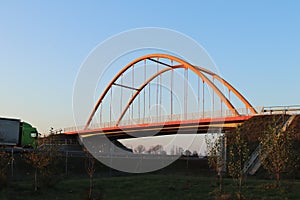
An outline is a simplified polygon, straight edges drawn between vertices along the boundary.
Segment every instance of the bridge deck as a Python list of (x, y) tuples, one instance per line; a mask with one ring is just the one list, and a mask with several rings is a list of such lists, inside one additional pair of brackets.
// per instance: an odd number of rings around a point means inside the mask
[(194, 133), (203, 134), (209, 132), (213, 132), (226, 131), (234, 129), (237, 125), (251, 118), (253, 116), (233, 116), (235, 117), (215, 118), (208, 118), (196, 120), (173, 121), (157, 123), (147, 124), (138, 124), (126, 126), (115, 126), (111, 127), (82, 130), (75, 131), (65, 132), (65, 134), (79, 134), (83, 137), (98, 135), (105, 135), (109, 137), (113, 137), (119, 139), (124, 138), (139, 137), (143, 137), (157, 135), (184, 134), (196, 134)]

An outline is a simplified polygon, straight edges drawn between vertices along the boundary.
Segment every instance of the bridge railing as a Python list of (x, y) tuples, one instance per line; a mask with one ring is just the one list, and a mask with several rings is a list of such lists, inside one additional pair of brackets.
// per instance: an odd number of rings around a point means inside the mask
[[(165, 122), (180, 121), (190, 120), (205, 119), (216, 118), (231, 117), (236, 116), (229, 110), (215, 110), (217, 111), (196, 112), (195, 113), (181, 114), (166, 115), (160, 116), (153, 116), (145, 118), (137, 118), (126, 120), (122, 120), (119, 125), (120, 126), (136, 125), (141, 124), (161, 123)], [(239, 108), (237, 110), (240, 115), (245, 116), (253, 115), (248, 108)], [(95, 126), (102, 127), (107, 127), (106, 124), (109, 127), (116, 125), (114, 123), (116, 122), (111, 122), (110, 124), (105, 123), (101, 123)], [(257, 107), (257, 108), (261, 110), (261, 107)]]
[(265, 108), (265, 106), (261, 108), (260, 112), (263, 114), (300, 114), (300, 105), (291, 105), (289, 106), (266, 106)]
[[(217, 110), (213, 111), (199, 112), (183, 114), (164, 115), (160, 116), (152, 116), (144, 118), (135, 118), (126, 120), (122, 120), (119, 124), (119, 126), (135, 126), (141, 124), (148, 124), (169, 122), (176, 121), (194, 120), (201, 119), (219, 118), (228, 117), (232, 117), (235, 115), (229, 110), (223, 109), (225, 110)], [(117, 122), (115, 121), (112, 121), (108, 122), (92, 123), (89, 127), (89, 129), (105, 128), (114, 127), (116, 126)], [(245, 116), (253, 115), (248, 108), (238, 108), (237, 110), (240, 115)], [(64, 129), (64, 132), (70, 132), (84, 129), (84, 126), (78, 126), (76, 127), (69, 127)], [(258, 114), (261, 114), (263, 109), (262, 108), (264, 107), (255, 107), (254, 109), (258, 111)]]

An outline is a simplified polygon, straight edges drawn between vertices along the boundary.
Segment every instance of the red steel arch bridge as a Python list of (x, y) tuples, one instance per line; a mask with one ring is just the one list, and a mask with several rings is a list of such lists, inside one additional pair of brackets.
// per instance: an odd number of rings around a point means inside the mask
[(234, 128), (239, 124), (257, 114), (257, 111), (241, 93), (227, 81), (214, 72), (200, 66), (194, 65), (180, 58), (173, 55), (163, 54), (148, 54), (140, 57), (127, 64), (117, 73), (105, 88), (99, 97), (84, 126), (80, 127), (65, 128), (65, 134), (81, 134), (85, 135), (96, 134), (104, 134), (112, 138), (126, 138), (159, 135), (165, 135), (177, 133), (204, 133), (218, 131), (226, 131)]

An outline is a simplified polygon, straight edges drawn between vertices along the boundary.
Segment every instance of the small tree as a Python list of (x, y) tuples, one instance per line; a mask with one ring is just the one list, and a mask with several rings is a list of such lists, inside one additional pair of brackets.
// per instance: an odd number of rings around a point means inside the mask
[(192, 153), (191, 151), (187, 149), (187, 150), (184, 151), (184, 155), (188, 157), (189, 157), (193, 154)]
[(88, 198), (89, 200), (93, 198), (93, 178), (95, 171), (95, 160), (93, 156), (88, 152), (86, 152), (86, 155), (85, 168), (89, 177), (89, 185)]
[(194, 150), (192, 154), (192, 157), (199, 157), (198, 152)]
[(296, 162), (297, 164), (298, 157), (293, 147), (293, 141), (295, 137), (294, 132), (289, 130), (283, 132), (282, 124), (278, 124), (274, 119), (273, 122), (269, 125), (268, 129), (265, 134), (261, 137), (259, 139), (261, 147), (260, 156), (261, 161), (264, 168), (270, 174), (274, 175), (276, 178), (276, 187), (280, 187), (281, 183), (281, 174), (289, 171), (289, 172), (293, 171), (296, 167)]
[(134, 153), (135, 152), (139, 154), (143, 154), (141, 153), (145, 152), (145, 146), (143, 145), (139, 145), (134, 149)]
[(41, 174), (45, 174), (46, 167), (50, 164), (50, 158), (44, 149), (42, 150), (34, 150), (31, 152), (25, 155), (26, 161), (27, 163), (31, 164), (34, 168), (35, 169), (34, 174), (34, 191), (37, 191), (39, 186), (38, 181), (38, 172), (41, 172)]
[(237, 127), (236, 131), (228, 136), (228, 144), (227, 142), (229, 151), (228, 156), (228, 171), (229, 175), (233, 178), (234, 182), (237, 183), (238, 187), (238, 197), (241, 198), (242, 196), (242, 186), (246, 176), (246, 173), (243, 172), (243, 169), (246, 162), (249, 158), (249, 150), (248, 145), (246, 139), (242, 136), (240, 131), (240, 127)]
[(208, 163), (210, 168), (217, 172), (218, 177), (219, 181), (218, 180), (219, 188), (219, 193), (221, 194), (223, 193), (223, 189), (222, 185), (223, 181), (222, 171), (225, 164), (225, 159), (223, 154), (224, 152), (224, 140), (225, 136), (221, 135), (210, 135), (210, 138), (207, 134), (205, 138), (205, 139), (207, 147), (207, 151)]
[(163, 150), (163, 146), (159, 144), (158, 145), (152, 146), (148, 149), (147, 153), (152, 154), (160, 154)]
[(51, 168), (54, 167), (57, 161), (58, 156), (57, 145), (55, 144), (44, 144), (24, 155), (24, 157), (26, 162), (34, 167), (34, 191), (37, 191), (38, 189), (41, 185), (39, 179), (39, 175), (41, 175), (42, 180), (48, 187), (50, 183), (51, 185), (51, 177), (53, 180), (52, 174), (53, 176), (53, 172)]

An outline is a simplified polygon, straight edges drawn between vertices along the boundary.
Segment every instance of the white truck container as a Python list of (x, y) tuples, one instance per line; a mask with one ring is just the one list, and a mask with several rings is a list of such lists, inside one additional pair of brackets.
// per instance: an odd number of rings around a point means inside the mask
[(0, 118), (0, 145), (19, 145), (20, 141), (21, 134), (21, 121), (18, 119)]

